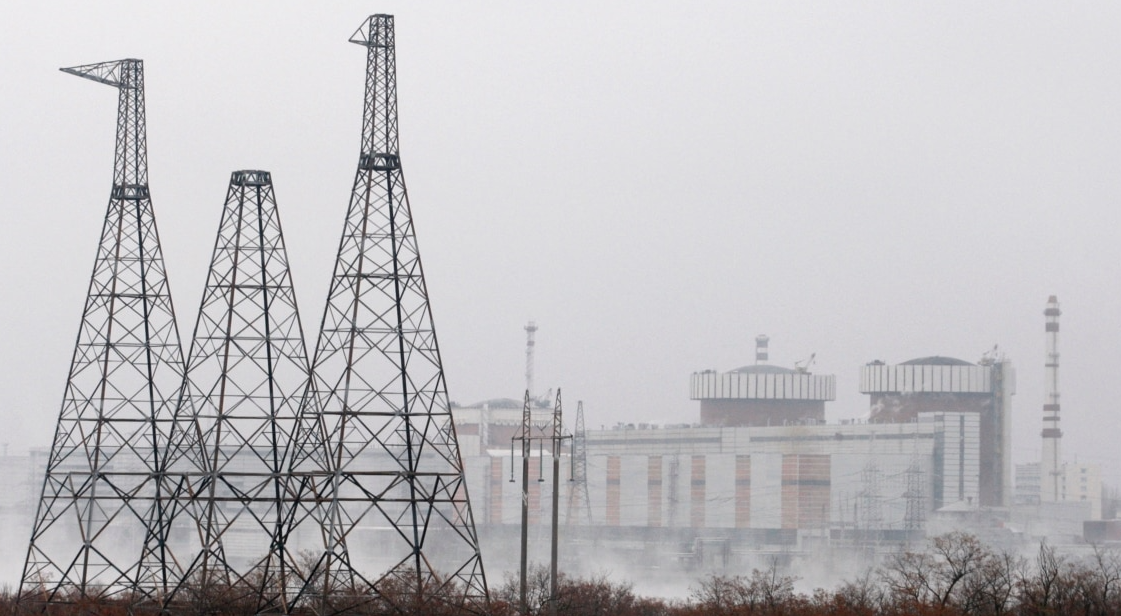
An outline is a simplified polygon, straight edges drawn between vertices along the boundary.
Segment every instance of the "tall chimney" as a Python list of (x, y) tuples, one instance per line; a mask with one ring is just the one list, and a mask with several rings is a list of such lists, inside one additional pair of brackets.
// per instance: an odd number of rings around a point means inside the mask
[(1040, 469), (1041, 491), (1041, 502), (1057, 502), (1063, 500), (1061, 489), (1061, 477), (1063, 470), (1061, 451), (1061, 442), (1062, 432), (1060, 428), (1059, 354), (1058, 349), (1060, 307), (1056, 296), (1051, 295), (1044, 312), (1047, 350), (1045, 368), (1047, 391), (1046, 401), (1043, 407), (1042, 454)]

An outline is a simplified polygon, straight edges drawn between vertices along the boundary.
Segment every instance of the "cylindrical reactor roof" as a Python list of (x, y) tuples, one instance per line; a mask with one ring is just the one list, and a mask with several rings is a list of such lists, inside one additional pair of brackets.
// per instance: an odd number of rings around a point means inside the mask
[(993, 389), (993, 371), (991, 366), (977, 365), (958, 359), (936, 356), (913, 360), (899, 364), (891, 365), (880, 362), (873, 362), (862, 367), (860, 392), (868, 394), (933, 393), (991, 393)]
[(693, 373), (691, 379), (690, 398), (694, 400), (706, 400), (710, 399), (831, 401), (835, 399), (835, 375), (818, 375), (772, 366), (759, 365), (746, 367), (723, 373), (712, 371)]

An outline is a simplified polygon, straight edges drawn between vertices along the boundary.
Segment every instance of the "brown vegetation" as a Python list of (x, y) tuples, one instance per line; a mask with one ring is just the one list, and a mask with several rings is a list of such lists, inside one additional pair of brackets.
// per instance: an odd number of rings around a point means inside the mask
[[(1097, 549), (1087, 558), (1065, 557), (1044, 543), (1031, 559), (992, 550), (969, 534), (957, 532), (933, 538), (925, 551), (900, 551), (879, 568), (844, 582), (832, 590), (820, 589), (808, 594), (794, 591), (797, 578), (781, 573), (775, 566), (741, 575), (716, 575), (699, 581), (687, 599), (669, 600), (637, 596), (629, 583), (609, 580), (605, 574), (586, 578), (559, 577), (555, 613), (567, 616), (1012, 616), (1106, 616), (1121, 614), (1121, 555), (1111, 550)], [(422, 593), (410, 593), (391, 584), (382, 587), (380, 596), (334, 598), (325, 604), (295, 606), (291, 613), (311, 614), (323, 611), (368, 616), (384, 614), (450, 616), (470, 614), (518, 615), (519, 586), (516, 578), (509, 576), (493, 592), (490, 607), (455, 605)], [(94, 600), (71, 596), (47, 604), (31, 593), (20, 602), (9, 590), (0, 594), (0, 616), (21, 614), (122, 616), (157, 612), (128, 597)], [(169, 613), (216, 616), (252, 614), (259, 608), (233, 588), (212, 589), (195, 595)], [(548, 570), (534, 566), (528, 583), (529, 613), (542, 616), (550, 613)]]

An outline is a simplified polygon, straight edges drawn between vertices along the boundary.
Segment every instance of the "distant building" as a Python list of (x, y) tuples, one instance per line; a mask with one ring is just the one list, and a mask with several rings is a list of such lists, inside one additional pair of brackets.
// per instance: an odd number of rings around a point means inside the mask
[(1088, 502), (1090, 506), (1090, 520), (1100, 520), (1102, 516), (1102, 495), (1101, 472), (1099, 465), (1091, 465), (1067, 462), (1063, 466), (1060, 487), (1063, 502)]
[(1011, 452), (1011, 397), (1015, 391), (1014, 371), (1009, 361), (986, 356), (979, 364), (942, 356), (931, 356), (891, 365), (876, 361), (864, 366), (861, 373), (861, 392), (870, 395), (870, 423), (918, 422), (935, 424), (943, 439), (933, 466), (936, 477), (935, 506), (940, 507), (961, 501), (982, 506), (1008, 506), (1012, 501)]
[(1041, 480), (1040, 463), (1033, 463), (1019, 464), (1015, 466), (1015, 482), (1014, 505), (1038, 505), (1040, 501)]
[[(1010, 506), (1012, 499), (1012, 467), (1010, 461), (1010, 417), (1015, 378), (1011, 363), (992, 353), (976, 364), (948, 357), (931, 356), (891, 365), (876, 361), (861, 367), (860, 391), (870, 396), (868, 421), (824, 424), (825, 403), (835, 399), (835, 376), (810, 374), (808, 363), (789, 368), (768, 364), (768, 337), (757, 337), (755, 363), (725, 372), (703, 371), (690, 376), (690, 398), (699, 402), (699, 422), (664, 426), (622, 424), (610, 429), (586, 431), (587, 479), (592, 525), (630, 530), (653, 541), (652, 529), (693, 529), (695, 533), (718, 532), (743, 545), (790, 545), (805, 537), (844, 533), (897, 533), (899, 539), (921, 531), (935, 511), (966, 512)], [(521, 487), (514, 476), (520, 453), (509, 447), (521, 424), (521, 405), (514, 400), (498, 399), (453, 410), (463, 455), (476, 454), (480, 459), (466, 461), (475, 515), (483, 524), (512, 525), (520, 520)], [(544, 519), (548, 499), (536, 485), (530, 487), (531, 518)], [(543, 403), (534, 418), (535, 429), (544, 433), (551, 409)]]
[[(507, 398), (496, 398), (464, 406), (453, 405), (452, 414), (456, 425), (458, 445), (462, 456), (477, 455), (488, 455), (488, 451), (509, 449), (513, 438), (519, 434), (522, 426), (524, 401)], [(546, 434), (549, 429), (551, 418), (552, 402), (542, 398), (531, 402), (534, 429), (537, 434)]]
[[(993, 521), (1006, 518), (1012, 485), (1008, 451), (1008, 423), (1015, 376), (1009, 361), (987, 357), (977, 364), (936, 356), (893, 365), (876, 362), (862, 367), (861, 390), (870, 396), (869, 420), (825, 424), (824, 403), (835, 398), (834, 376), (810, 374), (804, 367), (782, 368), (767, 364), (764, 344), (755, 364), (727, 372), (705, 371), (690, 375), (691, 398), (700, 402), (700, 422), (667, 426), (624, 424), (585, 433), (588, 515), (569, 516), (569, 537), (582, 536), (596, 545), (611, 545), (635, 552), (639, 561), (655, 545), (702, 559), (698, 552), (728, 554), (804, 552), (823, 541), (873, 545), (921, 539), (929, 521), (962, 518)], [(513, 536), (521, 512), (520, 449), (511, 454), (509, 443), (521, 422), (520, 404), (496, 400), (453, 410), (465, 462), (474, 516), (492, 542)], [(532, 461), (527, 500), (531, 524), (545, 523), (551, 504), (540, 473), (548, 465)], [(535, 409), (534, 429), (544, 431), (551, 408)], [(562, 467), (562, 499), (576, 486), (569, 482), (569, 463)]]
[[(1102, 489), (1100, 465), (1065, 463), (1060, 466), (1058, 484), (1059, 496), (1058, 500), (1049, 502), (1065, 503), (1078, 502), (1089, 503), (1089, 520), (1102, 520)], [(1039, 505), (1041, 501), (1041, 480), (1040, 463), (1016, 464), (1015, 505)]]

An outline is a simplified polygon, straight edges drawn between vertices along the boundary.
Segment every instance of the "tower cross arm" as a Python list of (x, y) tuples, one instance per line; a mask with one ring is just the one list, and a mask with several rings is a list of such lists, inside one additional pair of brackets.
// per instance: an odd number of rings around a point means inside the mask
[(125, 70), (125, 67), (142, 63), (140, 59), (123, 59), (113, 61), (70, 67), (59, 68), (60, 71), (118, 88), (127, 87), (125, 88), (136, 87), (137, 84), (133, 83), (130, 77), (131, 71)]
[(367, 18), (347, 41), (368, 47), (386, 47), (393, 44), (392, 31), (393, 18), (391, 15), (377, 14)]

